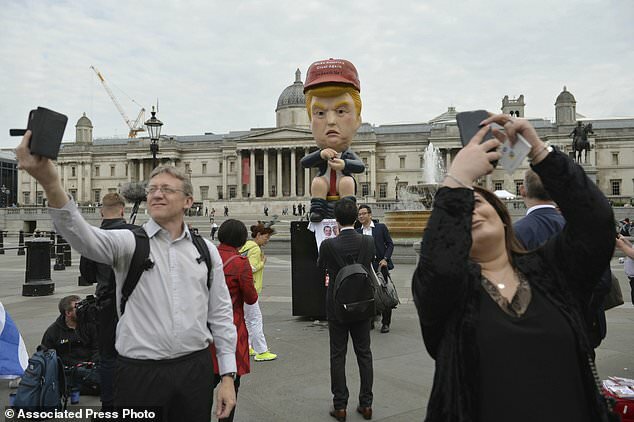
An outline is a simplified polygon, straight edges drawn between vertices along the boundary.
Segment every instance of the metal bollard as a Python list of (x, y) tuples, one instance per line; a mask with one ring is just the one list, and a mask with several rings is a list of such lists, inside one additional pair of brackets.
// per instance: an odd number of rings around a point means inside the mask
[(26, 242), (27, 252), (25, 278), (25, 282), (23, 285), (22, 296), (38, 296), (53, 295), (55, 288), (55, 284), (51, 281), (50, 260), (50, 239), (35, 238)]
[(64, 240), (63, 251), (64, 249), (64, 265), (68, 267), (72, 265), (71, 258), (71, 248), (69, 244)]
[(63, 248), (62, 244), (64, 240), (63, 239), (60, 235), (57, 235), (56, 256), (55, 254), (56, 261), (54, 266), (54, 270), (57, 271), (61, 270), (65, 270), (64, 260), (63, 253)]
[(6, 232), (4, 230), (0, 230), (0, 254), (5, 254), (4, 247), (4, 236)]
[(25, 231), (21, 230), (19, 232), (19, 246), (17, 254), (18, 256), (25, 255), (25, 251), (24, 246), (25, 246), (24, 239), (24, 232)]
[(56, 257), (55, 248), (55, 244), (56, 236), (54, 231), (51, 231), (49, 235), (50, 243), (51, 241), (50, 250), (50, 257), (51, 259), (55, 259)]

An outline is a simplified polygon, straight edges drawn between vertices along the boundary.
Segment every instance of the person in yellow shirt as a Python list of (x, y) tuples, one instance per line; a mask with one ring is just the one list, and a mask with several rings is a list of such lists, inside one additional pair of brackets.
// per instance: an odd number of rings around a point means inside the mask
[[(241, 255), (248, 257), (252, 269), (254, 282), (256, 290), (259, 296), (262, 289), (263, 272), (266, 259), (261, 247), (267, 244), (271, 237), (274, 233), (274, 229), (261, 223), (250, 227), (251, 231), (252, 240), (248, 240), (240, 250)], [(254, 360), (258, 362), (263, 361), (268, 361), (276, 359), (277, 355), (269, 351), (264, 334), (262, 316), (258, 300), (253, 305), (244, 304), (244, 316), (249, 336), (250, 350), (251, 355), (254, 355)]]

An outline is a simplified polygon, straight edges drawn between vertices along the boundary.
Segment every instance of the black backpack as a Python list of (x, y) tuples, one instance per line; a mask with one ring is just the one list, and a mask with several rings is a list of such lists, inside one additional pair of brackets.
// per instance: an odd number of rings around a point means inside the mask
[[(136, 244), (134, 253), (132, 257), (129, 270), (125, 281), (122, 288), (120, 307), (120, 315), (123, 315), (127, 301), (138, 283), (143, 272), (152, 268), (154, 264), (149, 257), (150, 249), (149, 238), (146, 231), (141, 227), (129, 229), (134, 233)], [(200, 255), (196, 260), (198, 263), (205, 262), (207, 266), (207, 288), (211, 288), (211, 282), (210, 278), (212, 269), (212, 263), (209, 249), (202, 236), (197, 233), (190, 231), (193, 242)]]
[[(355, 262), (350, 255), (347, 257), (348, 263), (344, 262), (342, 256), (334, 250), (331, 251), (340, 268), (334, 281), (333, 290), (333, 299), (335, 307), (335, 315), (338, 321), (343, 322), (353, 322), (373, 318), (376, 312), (374, 298), (374, 283), (369, 274), (365, 266), (360, 263), (371, 262), (372, 257), (371, 250), (373, 239), (368, 236), (363, 236), (363, 239), (357, 260)], [(327, 244), (332, 247), (332, 243)]]

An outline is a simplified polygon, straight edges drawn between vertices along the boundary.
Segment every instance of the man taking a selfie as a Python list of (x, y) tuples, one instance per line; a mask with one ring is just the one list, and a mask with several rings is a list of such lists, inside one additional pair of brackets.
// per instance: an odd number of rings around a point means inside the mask
[[(216, 417), (227, 418), (235, 404), (234, 380), (236, 369), (235, 353), (236, 332), (233, 320), (231, 299), (224, 278), (222, 262), (216, 247), (206, 240), (212, 266), (208, 271), (207, 263), (201, 257), (184, 222), (184, 215), (193, 203), (192, 187), (186, 176), (177, 168), (162, 165), (151, 172), (146, 190), (149, 218), (143, 227), (149, 238), (150, 254), (138, 283), (126, 304), (125, 313), (120, 312), (116, 337), (116, 348), (119, 353), (115, 379), (115, 406), (127, 407), (142, 406), (161, 408), (164, 419), (172, 421), (210, 421), (213, 400), (213, 365), (208, 346), (214, 342), (222, 380), (217, 396)], [(29, 143), (32, 134), (29, 130), (16, 150), (18, 165), (40, 183), (45, 190), (49, 205), (49, 213), (58, 232), (80, 253), (90, 259), (111, 266), (115, 274), (117, 302), (120, 306), (122, 284), (126, 278), (136, 245), (135, 234), (129, 230), (102, 230), (87, 223), (80, 214), (74, 201), (64, 192), (56, 167), (48, 158), (31, 154)]]

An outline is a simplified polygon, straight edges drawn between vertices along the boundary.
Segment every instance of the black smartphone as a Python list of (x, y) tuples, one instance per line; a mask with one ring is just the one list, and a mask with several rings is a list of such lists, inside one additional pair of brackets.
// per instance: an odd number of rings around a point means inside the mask
[(43, 156), (53, 159), (57, 158), (65, 129), (68, 120), (67, 116), (49, 109), (42, 107), (30, 111), (26, 130), (17, 129), (10, 129), (10, 136), (23, 136), (27, 129), (32, 131), (31, 140), (30, 138), (29, 148), (32, 154)]
[[(457, 113), (456, 118), (457, 124), (459, 131), (462, 145), (464, 146), (468, 144), (471, 140), (482, 127), (480, 123), (489, 117), (488, 111), (482, 110), (476, 110), (474, 111), (469, 111)], [(494, 138), (492, 131), (490, 129), (482, 139), (482, 142)], [(492, 162), (494, 168), (497, 164), (497, 161)]]

